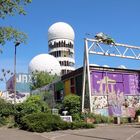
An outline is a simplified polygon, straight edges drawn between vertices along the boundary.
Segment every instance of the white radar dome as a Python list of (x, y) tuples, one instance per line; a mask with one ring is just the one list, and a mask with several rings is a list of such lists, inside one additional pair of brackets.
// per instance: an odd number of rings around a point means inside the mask
[(58, 61), (54, 56), (47, 54), (40, 54), (36, 56), (30, 61), (29, 66), (29, 73), (36, 72), (36, 71), (41, 72), (43, 71), (46, 72), (50, 73), (51, 75), (55, 75), (55, 74), (59, 76), (60, 76), (61, 70), (61, 69), (60, 65)]
[(109, 68), (109, 66), (107, 65), (103, 65), (103, 67)]
[(48, 41), (55, 39), (69, 39), (73, 41), (74, 40), (74, 36), (75, 36), (73, 28), (68, 24), (64, 22), (56, 22), (58, 23), (54, 23), (53, 26), (52, 24), (48, 30)]
[(121, 65), (119, 66), (118, 67), (118, 68), (125, 69), (126, 69), (126, 66), (122, 65)]

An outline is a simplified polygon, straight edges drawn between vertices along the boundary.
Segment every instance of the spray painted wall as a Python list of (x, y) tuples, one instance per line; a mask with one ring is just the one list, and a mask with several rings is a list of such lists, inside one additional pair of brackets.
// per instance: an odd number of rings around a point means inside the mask
[(135, 111), (139, 106), (140, 108), (140, 75), (137, 73), (118, 72), (104, 71), (100, 71), (92, 70), (91, 73), (91, 86), (92, 94), (91, 98), (92, 102), (92, 108), (94, 113), (101, 114), (107, 116), (109, 115), (114, 116), (134, 117), (135, 115)]
[[(31, 75), (30, 75), (26, 73), (18, 73), (16, 76), (16, 101), (17, 103), (22, 102), (27, 98), (28, 95), (29, 97), (30, 91)], [(3, 94), (3, 98), (12, 102), (13, 104), (14, 100), (14, 76), (12, 77), (7, 81), (6, 86), (6, 87), (8, 91), (5, 92), (5, 94)]]

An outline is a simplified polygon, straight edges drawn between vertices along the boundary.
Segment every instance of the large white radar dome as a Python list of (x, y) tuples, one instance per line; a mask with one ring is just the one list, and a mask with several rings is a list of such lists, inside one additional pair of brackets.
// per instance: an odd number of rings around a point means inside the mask
[(52, 24), (48, 30), (48, 41), (55, 39), (69, 39), (73, 41), (74, 39), (74, 35), (75, 37), (74, 32), (74, 31), (72, 27), (68, 24), (64, 22), (56, 22), (58, 23), (54, 23), (53, 26)]
[(29, 72), (31, 73), (36, 71), (40, 72), (42, 71), (50, 73), (51, 75), (55, 75), (55, 74), (59, 76), (61, 73), (61, 69), (60, 65), (58, 61), (54, 56), (47, 54), (41, 54), (36, 56), (30, 61), (29, 66)]

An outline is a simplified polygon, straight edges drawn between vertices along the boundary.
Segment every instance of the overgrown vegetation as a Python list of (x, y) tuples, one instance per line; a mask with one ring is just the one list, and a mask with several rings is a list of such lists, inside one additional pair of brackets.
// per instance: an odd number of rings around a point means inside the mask
[(113, 123), (114, 122), (114, 118), (113, 117), (105, 116), (99, 114), (89, 113), (85, 113), (81, 114), (81, 119), (86, 121), (86, 119), (92, 119), (92, 120), (95, 124), (106, 123)]
[[(39, 95), (35, 95), (31, 96), (24, 102), (20, 104), (17, 104), (15, 110), (13, 105), (4, 101), (5, 100), (0, 100), (1, 110), (0, 115), (1, 113), (0, 120), (0, 126), (5, 125), (9, 126), (7, 127), (12, 127), (17, 126), (22, 129), (35, 132), (41, 132), (59, 130), (71, 129), (84, 128), (93, 128), (96, 126), (93, 124), (88, 124), (84, 122), (80, 121), (81, 122), (64, 122), (60, 117), (60, 115), (52, 115), (48, 106), (42, 99)], [(69, 102), (67, 97), (65, 100), (65, 107), (69, 110), (72, 115), (78, 113), (79, 110), (79, 103), (77, 104), (75, 101), (75, 100), (79, 102), (79, 101), (79, 97), (71, 96), (70, 97), (70, 102)], [(74, 110), (74, 106), (72, 104), (76, 105), (75, 107), (76, 110)], [(78, 108), (76, 107), (77, 106), (78, 106)]]
[(66, 96), (63, 101), (62, 103), (63, 105), (64, 110), (67, 110), (69, 114), (70, 115), (74, 118), (72, 119), (75, 120), (80, 121), (81, 105), (81, 101), (80, 97), (76, 95), (71, 94), (67, 96)]
[(42, 100), (40, 96), (36, 95), (32, 95), (34, 96), (31, 96), (24, 102), (20, 104), (17, 104), (16, 107), (15, 121), (17, 125), (20, 125), (21, 121), (21, 118), (25, 116), (30, 114), (37, 113), (46, 112), (44, 113), (50, 112), (50, 110), (47, 104)]
[(9, 103), (4, 100), (0, 98), (0, 126), (7, 125), (8, 127), (12, 125), (13, 125), (13, 117), (15, 113), (14, 110), (14, 106), (10, 103)]
[(29, 131), (38, 132), (47, 132), (57, 130), (75, 129), (80, 128), (93, 128), (96, 126), (93, 124), (89, 124), (82, 122), (75, 122), (69, 123), (71, 122), (66, 122), (62, 121), (60, 117), (55, 115), (43, 113), (37, 113), (35, 114), (31, 114), (26, 116), (22, 118), (21, 124), (21, 128)]
[[(73, 122), (65, 122), (61, 119), (59, 114), (55, 115), (51, 114), (51, 110), (48, 106), (46, 102), (42, 100), (42, 97), (38, 95), (32, 95), (24, 102), (16, 105), (15, 107), (11, 104), (1, 99), (0, 100), (0, 126), (5, 125), (9, 127), (17, 126), (22, 129), (35, 132), (46, 132), (58, 130), (72, 129), (85, 128), (94, 128), (95, 124), (106, 123), (114, 123), (114, 118), (100, 115), (96, 115), (92, 113), (81, 113), (80, 106), (80, 102), (81, 100), (79, 96), (75, 95), (70, 95), (66, 96), (61, 104), (59, 102), (59, 109), (62, 110), (66, 110), (68, 111), (68, 115), (71, 115), (73, 119)], [(121, 118), (121, 123), (128, 123), (128, 118)], [(138, 110), (136, 115), (139, 115), (139, 110)]]

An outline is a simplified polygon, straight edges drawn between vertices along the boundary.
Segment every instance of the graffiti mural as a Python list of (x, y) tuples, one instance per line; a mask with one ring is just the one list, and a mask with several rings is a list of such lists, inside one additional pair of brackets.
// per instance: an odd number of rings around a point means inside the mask
[(100, 109), (108, 107), (107, 106), (107, 96), (94, 96), (90, 97), (92, 98), (92, 108), (95, 109)]
[(27, 99), (27, 98), (30, 94), (30, 87), (31, 79), (31, 75), (30, 75), (26, 73), (19, 73), (17, 74), (16, 75), (16, 94), (15, 96), (14, 89), (14, 76), (13, 76), (7, 81), (6, 86), (7, 91), (4, 92), (2, 96), (2, 98), (11, 102), (14, 103), (14, 100), (16, 100), (16, 103), (20, 103)]
[(125, 96), (125, 103), (123, 104), (124, 106), (138, 109), (140, 106), (140, 96)]
[(109, 72), (93, 71), (91, 74), (91, 81), (92, 99), (92, 107), (93, 111), (98, 113), (101, 112), (101, 114), (103, 114), (102, 111), (99, 111), (101, 109), (105, 109), (105, 111), (108, 107), (108, 114), (112, 116), (129, 116), (134, 117), (135, 115), (135, 111), (139, 106), (140, 108), (140, 79), (138, 74), (134, 74), (118, 73)]
[(100, 114), (104, 116), (108, 116), (108, 108), (104, 108), (102, 109), (95, 109), (93, 112), (93, 113), (98, 114)]

